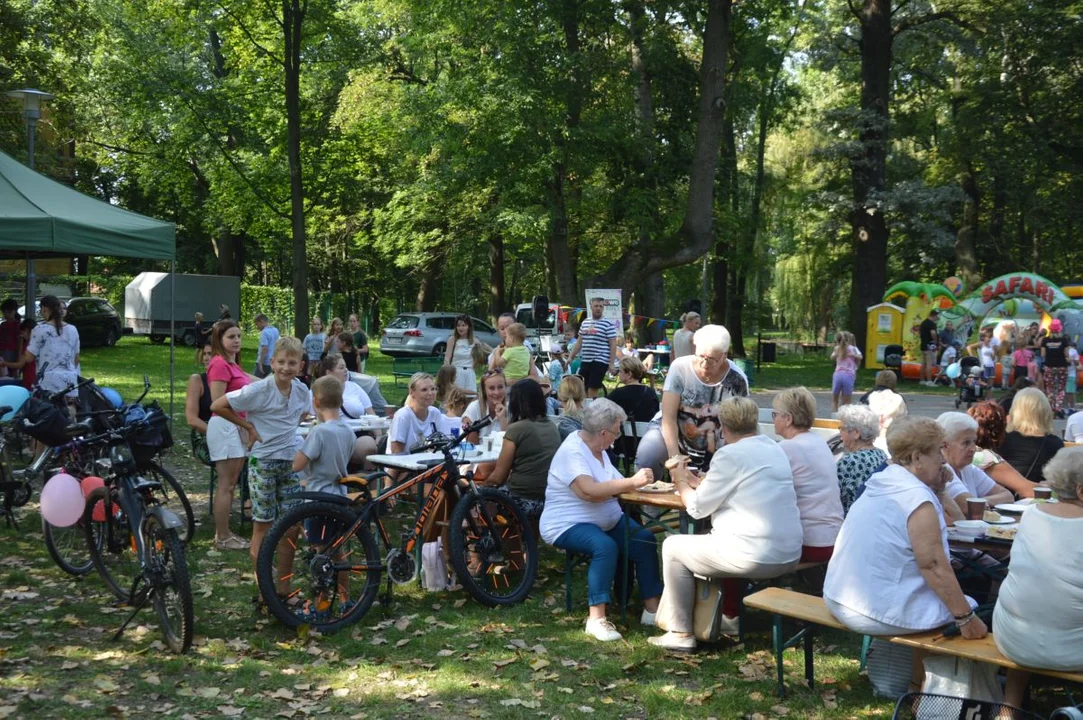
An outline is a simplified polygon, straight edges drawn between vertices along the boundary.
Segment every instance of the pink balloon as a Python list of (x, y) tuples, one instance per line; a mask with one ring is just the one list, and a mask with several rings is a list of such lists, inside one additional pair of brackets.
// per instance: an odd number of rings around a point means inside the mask
[(41, 493), (40, 502), (40, 511), (45, 520), (57, 527), (71, 527), (82, 517), (85, 501), (79, 481), (67, 473), (61, 473), (54, 476), (47, 481)]

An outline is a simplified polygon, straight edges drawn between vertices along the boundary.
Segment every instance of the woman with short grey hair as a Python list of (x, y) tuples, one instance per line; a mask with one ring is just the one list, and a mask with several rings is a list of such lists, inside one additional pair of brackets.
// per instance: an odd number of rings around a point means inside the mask
[(840, 494), (844, 514), (849, 512), (850, 507), (861, 493), (868, 478), (886, 466), (888, 459), (887, 453), (873, 445), (879, 434), (879, 417), (867, 406), (859, 404), (850, 404), (840, 408), (837, 415), (841, 440), (846, 453), (837, 463), (837, 470)]
[[(990, 508), (999, 504), (1014, 502), (1014, 496), (1010, 491), (996, 483), (986, 472), (973, 464), (977, 446), (978, 422), (968, 414), (956, 411), (941, 413), (936, 420), (945, 433), (944, 460), (952, 469), (954, 476), (944, 491), (954, 499), (962, 516), (966, 516), (969, 498), (984, 498)], [(948, 508), (944, 508), (951, 518), (962, 519)]]
[(749, 397), (747, 377), (727, 358), (730, 345), (730, 334), (724, 326), (707, 325), (694, 332), (694, 354), (679, 358), (672, 363), (664, 384), (661, 407), (640, 442), (636, 459), (636, 468), (650, 468), (656, 477), (661, 477), (666, 459), (680, 455), (688, 457), (690, 466), (704, 472), (708, 469), (712, 456), (723, 443), (718, 413), (720, 404), (729, 397)]
[[(1042, 470), (1059, 503), (1041, 503), (1023, 514), (1012, 548), (1010, 572), (1001, 587), (993, 617), (993, 633), (998, 649), (1009, 659), (1022, 666), (1068, 672), (1083, 672), (1083, 447), (1069, 447), (1059, 450)], [(1005, 701), (1021, 706), (1028, 677), (1009, 673)]]
[(662, 588), (654, 535), (624, 514), (617, 499), (618, 495), (638, 489), (653, 481), (653, 472), (644, 469), (625, 479), (610, 461), (607, 451), (620, 435), (626, 416), (621, 407), (602, 397), (595, 400), (583, 410), (583, 428), (567, 437), (553, 457), (548, 474), (544, 505), (539, 524), (542, 540), (558, 548), (588, 556), (588, 597), (589, 613), (584, 632), (602, 642), (620, 640), (621, 636), (605, 616), (620, 554), (627, 553), (634, 567), (644, 608), (641, 618), (642, 625), (653, 625)]

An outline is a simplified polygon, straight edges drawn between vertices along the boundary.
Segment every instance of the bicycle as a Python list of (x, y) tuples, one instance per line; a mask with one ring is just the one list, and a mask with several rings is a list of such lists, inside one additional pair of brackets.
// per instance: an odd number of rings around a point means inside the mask
[[(28, 430), (24, 421), (23, 429), (48, 447), (24, 470), (14, 472), (29, 488), (31, 481), (43, 476), (51, 477), (58, 472), (66, 472), (80, 479), (95, 474), (97, 461), (116, 438), (108, 429), (123, 426), (126, 418), (137, 408), (151, 420), (147, 430), (151, 435), (162, 432), (166, 424), (165, 414), (154, 405), (148, 414), (139, 406), (151, 387), (145, 376), (143, 393), (133, 402), (111, 410), (82, 413), (80, 422), (69, 424), (41, 420), (36, 424), (50, 426), (42, 431)], [(93, 570), (93, 564), (85, 543), (85, 531), (80, 521), (68, 528), (55, 526), (42, 518), (43, 535), (47, 550), (58, 567), (77, 578)], [(157, 453), (142, 452), (136, 456), (137, 469), (162, 484), (160, 502), (185, 518), (186, 524), (179, 534), (184, 545), (195, 532), (195, 519), (191, 505), (180, 483), (156, 461)], [(72, 391), (94, 385), (92, 377), (38, 400), (54, 404)], [(36, 412), (43, 418), (47, 405), (36, 408), (27, 408), (28, 413)], [(107, 428), (103, 433), (91, 434), (95, 427)], [(139, 448), (139, 434), (133, 434), (132, 441)], [(60, 438), (69, 440), (61, 444), (57, 442)]]
[[(418, 450), (436, 450), (444, 455), (434, 466), (373, 497), (371, 482), (388, 474), (381, 472), (339, 480), (359, 492), (352, 498), (327, 493), (301, 492), (295, 496), (304, 501), (286, 512), (266, 535), (257, 558), (258, 587), (270, 613), (285, 625), (294, 628), (304, 624), (327, 634), (359, 621), (373, 605), (379, 589), (381, 573), (388, 572), (386, 602), (390, 602), (393, 584), (406, 584), (416, 579), (419, 571), (415, 550), (437, 505), (446, 497), (454, 506), (449, 525), (450, 559), (459, 581), (474, 599), (487, 606), (510, 605), (523, 601), (532, 588), (537, 571), (536, 536), (511, 496), (497, 490), (476, 487), (471, 472), (461, 476), (455, 453), (466, 436), (487, 426), (492, 421), (487, 417), (465, 429), (459, 439), (435, 432)], [(422, 498), (413, 525), (401, 533), (401, 546), (393, 546), (382, 519), (384, 503), (426, 482), (432, 485)], [(381, 559), (372, 526), (389, 552)]]
[(168, 648), (182, 654), (190, 648), (194, 630), (193, 600), (184, 549), (178, 531), (185, 526), (185, 520), (161, 503), (162, 482), (139, 476), (136, 461), (129, 445), (130, 437), (149, 428), (150, 421), (141, 420), (107, 432), (118, 441), (109, 446), (108, 458), (99, 460), (98, 464), (109, 471), (104, 474), (105, 486), (95, 489), (87, 498), (82, 522), (89, 552), (94, 566), (106, 584), (119, 600), (133, 607), (133, 611), (113, 637), (117, 640), (135, 616), (149, 602), (153, 602)]

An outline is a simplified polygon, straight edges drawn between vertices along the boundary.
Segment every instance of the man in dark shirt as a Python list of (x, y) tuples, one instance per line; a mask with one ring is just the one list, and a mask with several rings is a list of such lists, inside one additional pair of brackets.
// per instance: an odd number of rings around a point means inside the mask
[(922, 365), (920, 373), (920, 383), (927, 386), (934, 386), (932, 368), (936, 363), (936, 358), (938, 346), (938, 338), (937, 327), (938, 311), (934, 309), (929, 314), (928, 318), (919, 325), (919, 338), (922, 356)]

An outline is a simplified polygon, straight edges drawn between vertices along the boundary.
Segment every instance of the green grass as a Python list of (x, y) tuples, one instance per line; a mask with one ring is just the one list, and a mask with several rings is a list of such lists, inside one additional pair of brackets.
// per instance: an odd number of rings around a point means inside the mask
[[(22, 530), (0, 529), (0, 581), (5, 592), (0, 645), (0, 717), (150, 717), (170, 712), (170, 717), (271, 717), (398, 718), (409, 717), (526, 718), (530, 717), (815, 718), (888, 717), (893, 703), (874, 698), (857, 662), (859, 637), (829, 631), (816, 639), (816, 688), (804, 688), (801, 652), (786, 652), (787, 700), (776, 698), (767, 617), (750, 612), (752, 631), (745, 646), (726, 645), (688, 658), (671, 657), (649, 646), (638, 622), (624, 623), (613, 613), (626, 639), (603, 645), (583, 635), (585, 570), (579, 567), (573, 581), (574, 611), (565, 613), (563, 554), (543, 546), (538, 583), (527, 602), (508, 609), (485, 609), (460, 592), (424, 593), (417, 584), (396, 587), (393, 605), (377, 605), (353, 628), (331, 636), (299, 635), (254, 612), (250, 600), (256, 591), (247, 553), (214, 551), (206, 515), (207, 473), (187, 452), (186, 432), (176, 431), (180, 441), (166, 462), (189, 490), (202, 525), (187, 552), (196, 603), (196, 644), (187, 656), (175, 657), (163, 649), (152, 610), (143, 610), (119, 642), (110, 637), (126, 616), (95, 574), (76, 581), (55, 568), (44, 549), (35, 501), (18, 512)], [(116, 349), (91, 349), (83, 355), (84, 372), (131, 398), (140, 390), (144, 372), (154, 384), (153, 397), (168, 400), (168, 348), (126, 337)], [(368, 369), (386, 377), (389, 400), (402, 399), (391, 392), (390, 360), (374, 353)], [(186, 375), (195, 369), (188, 352), (178, 356), (178, 414)], [(393, 516), (403, 521), (409, 509), (400, 503)]]

